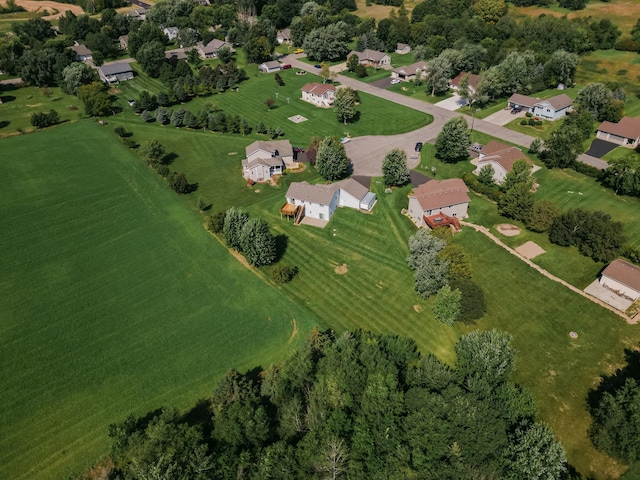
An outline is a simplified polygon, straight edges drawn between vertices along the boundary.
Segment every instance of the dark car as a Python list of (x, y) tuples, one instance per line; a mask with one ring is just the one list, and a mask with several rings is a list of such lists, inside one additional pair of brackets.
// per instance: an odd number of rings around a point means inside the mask
[(416, 152), (420, 152), (422, 150), (423, 144), (422, 142), (417, 142), (415, 146), (415, 150)]
[(313, 68), (315, 68), (319, 69), (323, 67), (319, 64), (317, 64), (313, 66), (315, 67)]
[(522, 111), (522, 108), (519, 107), (515, 107), (511, 110), (511, 114), (516, 114)]
[(281, 69), (283, 70), (292, 68), (293, 67), (289, 64), (283, 64), (282, 66), (281, 64)]

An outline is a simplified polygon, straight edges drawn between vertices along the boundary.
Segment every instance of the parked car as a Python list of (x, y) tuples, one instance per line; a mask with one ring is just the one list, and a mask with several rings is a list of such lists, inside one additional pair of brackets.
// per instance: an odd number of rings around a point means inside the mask
[(522, 111), (522, 108), (519, 107), (515, 107), (511, 110), (511, 114), (516, 114)]
[(294, 53), (295, 54), (305, 53), (303, 52), (305, 51), (301, 48), (299, 48), (295, 50)]
[(315, 66), (314, 64), (314, 68), (320, 69), (321, 67), (321, 65), (320, 64), (316, 64)]
[(390, 85), (395, 85), (400, 83), (400, 80), (398, 79), (392, 79), (390, 83), (392, 84)]
[(422, 142), (417, 142), (415, 146), (415, 150), (416, 152), (420, 152), (422, 150), (423, 144)]
[(281, 67), (282, 70), (289, 69), (293, 67), (289, 64), (282, 64)]

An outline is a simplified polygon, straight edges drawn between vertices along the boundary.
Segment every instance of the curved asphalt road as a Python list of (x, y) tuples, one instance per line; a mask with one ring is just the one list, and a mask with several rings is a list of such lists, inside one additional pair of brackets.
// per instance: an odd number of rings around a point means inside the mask
[[(473, 129), (517, 145), (528, 148), (534, 138), (482, 120), (447, 110), (428, 103), (390, 91), (375, 86), (343, 75), (338, 75), (336, 79), (340, 83), (361, 91), (431, 115), (434, 120), (429, 125), (407, 133), (389, 136), (367, 136), (354, 138), (344, 146), (347, 153), (353, 164), (354, 174), (369, 176), (378, 176), (382, 174), (381, 166), (385, 155), (393, 148), (400, 148), (407, 153), (409, 167), (414, 168), (419, 162), (419, 157), (413, 158), (415, 143), (419, 141), (424, 142), (433, 142), (446, 121), (455, 116), (463, 116), (470, 126), (473, 122)], [(291, 54), (281, 59), (282, 62), (290, 64), (297, 69), (304, 70), (317, 75), (319, 71), (312, 66), (297, 59), (305, 54)], [(582, 162), (600, 168), (606, 168), (608, 164), (604, 161), (584, 154), (577, 159)]]

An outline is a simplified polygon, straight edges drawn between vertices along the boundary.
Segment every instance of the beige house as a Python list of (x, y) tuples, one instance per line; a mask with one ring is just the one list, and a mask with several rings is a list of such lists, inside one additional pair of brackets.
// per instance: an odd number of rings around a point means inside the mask
[(407, 82), (414, 81), (417, 76), (423, 79), (426, 77), (427, 69), (427, 62), (423, 61), (414, 63), (408, 66), (399, 67), (393, 70), (391, 75), (393, 79), (398, 79), (398, 80)]
[(360, 64), (376, 68), (391, 67), (391, 57), (387, 54), (385, 52), (381, 52), (369, 49), (365, 49), (363, 52), (351, 51), (347, 56), (347, 60), (353, 55), (357, 56)]
[(205, 45), (200, 41), (196, 46), (197, 49), (201, 58), (213, 58), (217, 57), (217, 52), (222, 48), (228, 48), (232, 53), (235, 52), (231, 44), (225, 41), (217, 39), (213, 39)]
[(335, 99), (336, 89), (332, 84), (322, 84), (315, 82), (312, 83), (308, 83), (302, 87), (302, 100), (323, 108), (328, 108), (332, 106)]
[(291, 44), (291, 33), (289, 28), (286, 28), (277, 32), (277, 42), (280, 44)]
[(640, 143), (640, 118), (630, 117), (625, 116), (617, 123), (605, 121), (601, 123), (596, 132), (596, 137), (603, 140), (623, 146), (631, 148), (636, 148)]
[(634, 301), (640, 298), (640, 267), (620, 259), (616, 259), (607, 266), (602, 272), (600, 276), (599, 283), (608, 289), (613, 291), (619, 295), (629, 298)]
[(400, 54), (402, 55), (407, 54), (411, 52), (411, 48), (410, 45), (402, 43), (397, 43), (396, 49), (395, 52), (396, 54)]
[(474, 74), (465, 72), (460, 72), (456, 77), (449, 82), (450, 87), (454, 90), (458, 91), (460, 87), (460, 83), (465, 76), (468, 76), (469, 81), (468, 85), (468, 89), (470, 94), (475, 94), (478, 83), (480, 78), (479, 75)]
[(478, 159), (475, 161), (476, 167), (472, 174), (479, 175), (481, 169), (487, 165), (491, 166), (494, 172), (493, 177), (494, 181), (498, 184), (502, 184), (508, 172), (512, 170), (513, 164), (518, 160), (525, 160), (528, 164), (533, 165), (533, 163), (520, 149), (505, 144), (496, 140), (492, 140), (480, 150)]
[(464, 182), (460, 179), (455, 178), (444, 180), (431, 180), (414, 189), (409, 196), (408, 213), (415, 224), (419, 227), (428, 226), (428, 218), (442, 215), (459, 219), (463, 219), (468, 216), (467, 211), (470, 199), (468, 195), (468, 188)]
[(242, 162), (243, 178), (257, 182), (262, 182), (270, 180), (272, 176), (282, 174), (285, 168), (297, 167), (297, 163), (294, 160), (293, 148), (288, 140), (274, 140), (272, 141), (256, 141), (245, 148), (246, 158)]

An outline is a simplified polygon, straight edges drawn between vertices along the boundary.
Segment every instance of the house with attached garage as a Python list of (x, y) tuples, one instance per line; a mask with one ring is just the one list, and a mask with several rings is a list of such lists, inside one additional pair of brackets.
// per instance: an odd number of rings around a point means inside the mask
[(430, 180), (414, 189), (409, 195), (408, 214), (415, 224), (419, 227), (444, 225), (451, 224), (455, 225), (458, 220), (466, 218), (469, 201), (468, 188), (461, 179), (454, 178), (445, 180)]
[(376, 68), (391, 67), (391, 57), (387, 54), (385, 52), (381, 52), (369, 49), (365, 49), (363, 52), (351, 51), (347, 56), (348, 60), (352, 55), (356, 55), (358, 59), (360, 64)]
[(328, 222), (338, 207), (342, 206), (366, 212), (371, 211), (376, 202), (376, 195), (363, 185), (352, 179), (346, 179), (335, 183), (326, 185), (318, 184), (310, 184), (306, 182), (292, 182), (286, 194), (286, 202), (281, 208), (281, 214), (295, 218), (294, 222), (298, 224), (306, 217), (316, 220)]
[(573, 100), (565, 94), (562, 94), (543, 100), (515, 93), (508, 100), (508, 107), (521, 109), (531, 113), (534, 116), (550, 120), (556, 120), (563, 117), (571, 110)]
[(279, 44), (291, 44), (291, 33), (289, 28), (285, 28), (285, 29), (278, 31), (276, 39)]
[(75, 60), (80, 61), (85, 61), (92, 60), (92, 51), (84, 45), (78, 44), (77, 43), (69, 48), (75, 53)]
[(471, 95), (475, 94), (476, 90), (478, 84), (480, 79), (479, 75), (474, 74), (465, 72), (460, 72), (454, 79), (450, 80), (449, 85), (453, 90), (458, 91), (460, 87), (460, 83), (465, 76), (468, 77), (468, 90)]
[(399, 67), (393, 70), (391, 76), (394, 79), (407, 82), (414, 81), (416, 77), (425, 78), (427, 71), (427, 62), (422, 61), (414, 63), (408, 66)]
[(523, 160), (533, 166), (533, 162), (518, 148), (510, 146), (495, 140), (491, 140), (488, 144), (480, 149), (478, 158), (474, 161), (476, 168), (472, 174), (479, 175), (481, 169), (487, 165), (492, 166), (494, 173), (493, 178), (498, 185), (503, 183), (508, 172), (512, 170), (513, 164), (518, 160)]
[(148, 12), (149, 11), (145, 8), (141, 7), (138, 7), (126, 13), (126, 16), (132, 19), (143, 21), (144, 21)]
[(276, 72), (281, 70), (281, 64), (277, 61), (269, 61), (263, 63), (259, 65), (259, 70), (263, 73), (271, 73)]
[(606, 121), (602, 122), (598, 128), (596, 133), (596, 137), (603, 140), (623, 146), (631, 148), (637, 148), (640, 144), (640, 118), (630, 117), (625, 116), (617, 123)]
[(619, 295), (626, 297), (634, 301), (640, 299), (640, 267), (632, 264), (621, 259), (616, 259), (607, 266), (601, 273), (599, 283), (603, 286), (613, 291)]
[(330, 84), (322, 84), (315, 82), (311, 83), (308, 83), (302, 87), (302, 100), (323, 108), (328, 108), (332, 106), (334, 102), (336, 93), (336, 88)]
[(116, 82), (129, 80), (134, 77), (134, 72), (129, 63), (125, 62), (117, 62), (111, 64), (99, 66), (98, 71), (99, 75), (102, 81), (106, 83), (116, 83)]
[(235, 52), (231, 44), (225, 41), (217, 39), (213, 39), (205, 45), (201, 42), (195, 45), (197, 49), (201, 58), (205, 59), (208, 58), (213, 58), (217, 57), (218, 51), (222, 48), (228, 48), (232, 53)]
[(293, 148), (288, 140), (276, 140), (272, 141), (256, 141), (246, 147), (246, 159), (242, 160), (243, 178), (257, 182), (262, 182), (270, 180), (272, 176), (282, 174), (285, 168), (296, 168), (298, 163), (294, 161), (294, 155)]

